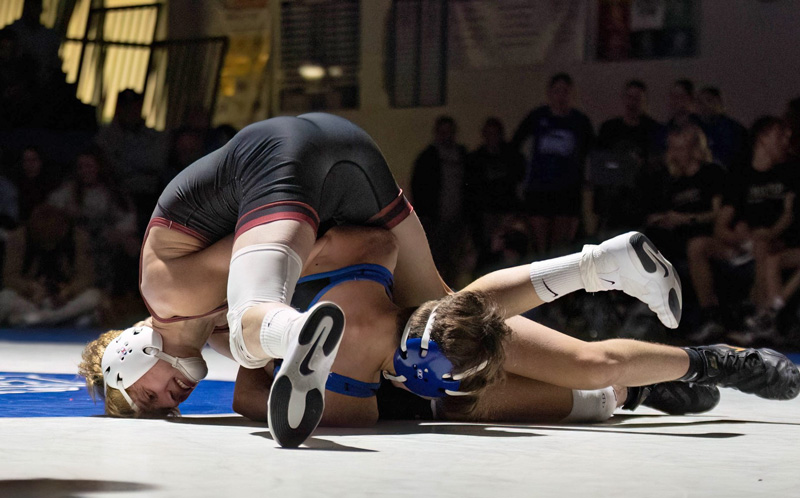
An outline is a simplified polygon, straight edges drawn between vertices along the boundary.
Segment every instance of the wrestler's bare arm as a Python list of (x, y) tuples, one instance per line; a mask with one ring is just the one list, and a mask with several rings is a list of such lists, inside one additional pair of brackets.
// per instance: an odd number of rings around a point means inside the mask
[(506, 318), (518, 315), (538, 306), (544, 303), (537, 294), (531, 282), (530, 275), (530, 265), (522, 265), (514, 267), (498, 270), (481, 277), (464, 288), (463, 291), (480, 291), (487, 294), (502, 307)]
[(434, 263), (426, 235), (417, 215), (413, 211), (408, 217), (395, 227), (391, 229), (391, 233), (396, 237), (398, 246), (398, 255), (397, 264), (394, 274), (394, 300), (400, 307), (417, 306), (427, 301), (441, 298), (452, 292), (442, 280)]

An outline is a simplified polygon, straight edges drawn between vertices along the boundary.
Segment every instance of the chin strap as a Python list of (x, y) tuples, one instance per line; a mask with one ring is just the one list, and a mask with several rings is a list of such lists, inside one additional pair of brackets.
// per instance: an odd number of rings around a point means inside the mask
[(200, 357), (179, 358), (155, 349), (156, 348), (145, 348), (146, 352), (167, 363), (184, 375), (187, 379), (196, 384), (207, 376), (208, 372), (208, 368), (206, 362)]

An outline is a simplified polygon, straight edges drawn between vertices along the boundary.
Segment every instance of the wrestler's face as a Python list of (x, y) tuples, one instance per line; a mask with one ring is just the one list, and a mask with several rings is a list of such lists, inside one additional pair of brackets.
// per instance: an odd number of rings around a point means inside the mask
[(127, 390), (135, 404), (143, 411), (148, 412), (175, 408), (181, 403), (186, 400), (192, 392), (196, 385), (165, 361), (159, 361)]

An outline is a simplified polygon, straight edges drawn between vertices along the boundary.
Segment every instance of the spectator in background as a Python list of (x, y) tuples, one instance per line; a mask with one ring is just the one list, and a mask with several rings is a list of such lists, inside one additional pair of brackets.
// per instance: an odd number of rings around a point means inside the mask
[(2, 249), (7, 231), (16, 228), (19, 220), (19, 205), (18, 194), (16, 186), (7, 176), (4, 150), (0, 148), (0, 260), (2, 260)]
[[(797, 166), (785, 163), (789, 148), (790, 132), (787, 124), (779, 118), (768, 116), (757, 120), (751, 130), (753, 154), (748, 167), (743, 169), (733, 178), (715, 227), (715, 237), (700, 237), (690, 244), (688, 252), (691, 277), (705, 320), (704, 325), (694, 337), (695, 341), (717, 340), (722, 333), (720, 304), (715, 290), (711, 262), (715, 260), (730, 260), (740, 256), (743, 251), (752, 251), (756, 269), (755, 283), (752, 294), (760, 316), (772, 319), (783, 306), (783, 302), (767, 291), (771, 264), (770, 258), (784, 247), (800, 245), (800, 233), (796, 230), (787, 230), (794, 220), (794, 202), (797, 190)], [(752, 331), (761, 338), (775, 335), (774, 323), (758, 323), (758, 330)]]
[(468, 224), (465, 219), (466, 148), (456, 142), (457, 127), (452, 117), (440, 116), (436, 121), (434, 127), (434, 140), (416, 159), (412, 175), (411, 189), (415, 208), (428, 235), (434, 260), (445, 282), (455, 287), (460, 276), (465, 270), (464, 265), (466, 256), (463, 252), (469, 232)]
[(483, 144), (467, 157), (467, 205), (475, 232), (475, 245), (478, 250), (478, 268), (485, 267), (492, 253), (492, 242), (501, 238), (501, 234), (507, 232), (514, 219), (519, 213), (521, 207), (516, 195), (516, 186), (522, 179), (524, 168), (523, 157), (505, 141), (503, 123), (497, 118), (491, 117), (486, 120), (482, 130)]
[(721, 92), (718, 88), (709, 86), (702, 89), (698, 97), (698, 109), (700, 119), (715, 161), (729, 170), (742, 161), (747, 156), (748, 140), (748, 133), (745, 127), (725, 114), (725, 107)]
[[(629, 172), (608, 172), (620, 173), (631, 178), (623, 178), (618, 182), (600, 184), (599, 179), (592, 181), (593, 212), (597, 217), (599, 231), (604, 234), (612, 235), (638, 226), (640, 210), (636, 203), (635, 186), (638, 178), (645, 167), (658, 150), (658, 141), (664, 127), (647, 114), (647, 87), (641, 80), (631, 80), (623, 87), (622, 98), (622, 115), (604, 122), (600, 128), (597, 141), (597, 151), (592, 154), (591, 163), (590, 178), (603, 173), (603, 166), (620, 169), (625, 168), (633, 170)], [(595, 233), (593, 223), (587, 223), (587, 232), (591, 235)]]
[(209, 133), (209, 137), (207, 141), (207, 151), (210, 152), (219, 148), (226, 144), (236, 134), (238, 130), (230, 124), (223, 124), (216, 127)]
[(15, 22), (4, 28), (15, 35), (22, 56), (34, 63), (36, 80), (44, 88), (63, 80), (63, 76), (59, 54), (61, 39), (55, 30), (47, 28), (41, 24), (40, 20), (42, 12), (42, 0), (24, 0), (22, 16)]
[(593, 128), (588, 117), (573, 107), (574, 87), (572, 78), (567, 73), (558, 73), (550, 79), (547, 92), (548, 103), (532, 111), (519, 125), (512, 140), (512, 146), (525, 157), (526, 172), (521, 187), (524, 200), (524, 208), (530, 224), (535, 247), (541, 257), (552, 250), (562, 248), (574, 241), (577, 232), (582, 205), (582, 191), (586, 158), (594, 139)]
[(670, 117), (667, 123), (667, 129), (679, 128), (688, 124), (702, 125), (700, 118), (696, 113), (695, 86), (691, 80), (685, 79), (681, 79), (674, 82), (673, 86), (670, 91), (668, 99), (668, 106)]
[(82, 319), (79, 324), (88, 325), (92, 320), (101, 298), (100, 292), (94, 286), (94, 274), (88, 234), (74, 225), (63, 211), (43, 203), (35, 208), (28, 222), (10, 234), (7, 245), (4, 263), (4, 287), (0, 294), (0, 323), (16, 326), (49, 326)]
[(31, 125), (36, 122), (38, 111), (36, 92), (37, 86), (35, 65), (32, 60), (23, 56), (18, 41), (17, 34), (8, 29), (2, 29), (0, 33), (0, 130), (17, 128)]
[(208, 152), (212, 152), (206, 150), (205, 139), (206, 135), (200, 130), (188, 127), (180, 128), (173, 132), (167, 167), (164, 171), (162, 182), (162, 186), (166, 186), (175, 176), (192, 163), (203, 156)]
[(22, 152), (19, 161), (11, 173), (11, 179), (16, 186), (19, 203), (19, 221), (26, 221), (35, 207), (44, 202), (49, 194), (59, 182), (59, 174), (50, 164), (45, 162), (38, 148), (28, 145)]
[(143, 234), (161, 191), (163, 176), (167, 159), (167, 141), (164, 134), (146, 127), (142, 115), (143, 95), (129, 89), (120, 92), (114, 117), (111, 124), (101, 129), (97, 134), (96, 143), (103, 152), (123, 190), (133, 200), (137, 216), (137, 225), (139, 234)]
[[(89, 237), (90, 250), (94, 256), (94, 272), (103, 290), (117, 292), (131, 286), (129, 281), (127, 286), (120, 284), (120, 272), (137, 265), (140, 240), (136, 232), (136, 214), (129, 199), (119, 191), (112, 179), (110, 171), (103, 161), (99, 150), (90, 149), (77, 156), (73, 173), (59, 188), (50, 194), (48, 203), (60, 209), (71, 218), (76, 227), (87, 233)], [(137, 284), (134, 277), (133, 285)]]
[(790, 155), (795, 159), (800, 160), (800, 97), (799, 97), (792, 100), (788, 103), (785, 115), (785, 119), (788, 124), (791, 131), (790, 148)]
[(686, 249), (696, 237), (711, 237), (715, 220), (721, 207), (724, 187), (726, 180), (726, 172), (721, 166), (712, 162), (712, 155), (703, 132), (698, 126), (691, 124), (671, 130), (668, 136), (668, 146), (663, 166), (655, 169), (643, 178), (641, 189), (641, 202), (646, 210), (646, 233), (672, 263), (686, 259)]

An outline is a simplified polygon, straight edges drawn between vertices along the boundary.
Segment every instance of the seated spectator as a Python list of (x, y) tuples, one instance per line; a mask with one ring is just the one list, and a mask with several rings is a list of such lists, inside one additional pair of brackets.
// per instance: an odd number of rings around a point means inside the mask
[(721, 92), (718, 88), (709, 86), (702, 89), (698, 97), (698, 110), (703, 129), (708, 139), (709, 146), (712, 152), (714, 161), (730, 170), (745, 159), (748, 152), (748, 134), (746, 128), (738, 122), (725, 114), (725, 107)]
[(590, 220), (586, 228), (587, 234), (593, 235), (597, 232), (611, 236), (639, 226), (640, 222), (640, 210), (636, 203), (635, 187), (643, 169), (657, 153), (663, 127), (646, 113), (647, 86), (639, 80), (632, 80), (625, 84), (622, 94), (623, 111), (621, 116), (608, 120), (601, 125), (596, 145), (597, 149), (591, 154), (589, 179), (593, 198), (591, 204), (596, 221)]
[(47, 326), (73, 322), (88, 325), (92, 320), (101, 298), (100, 293), (94, 286), (93, 264), (88, 234), (75, 226), (64, 212), (52, 206), (42, 204), (34, 209), (28, 222), (10, 234), (7, 245), (4, 264), (4, 287), (0, 293), (0, 323), (12, 326)]
[[(714, 237), (701, 237), (694, 240), (688, 249), (689, 264), (692, 280), (705, 320), (704, 325), (692, 340), (705, 342), (718, 339), (724, 331), (721, 322), (720, 302), (715, 292), (711, 261), (716, 260), (730, 261), (750, 251), (755, 262), (756, 274), (752, 297), (762, 316), (773, 317), (783, 304), (772, 292), (767, 291), (773, 263), (770, 258), (787, 246), (795, 247), (800, 245), (800, 233), (796, 230), (787, 230), (793, 222), (794, 201), (797, 189), (797, 166), (786, 163), (790, 133), (785, 121), (775, 117), (763, 117), (756, 121), (751, 130), (752, 159), (732, 180), (730, 187), (723, 200), (723, 206), (717, 219)], [(774, 324), (761, 323), (756, 333), (760, 338), (776, 335)]]
[[(3, 246), (6, 231), (16, 228), (19, 221), (19, 204), (17, 188), (13, 182), (7, 177), (6, 166), (4, 161), (5, 157), (4, 151), (0, 148), (0, 246)], [(2, 254), (2, 250), (0, 250), (0, 261)]]
[(142, 117), (143, 95), (129, 89), (121, 92), (118, 97), (115, 115), (111, 123), (99, 131), (96, 138), (96, 143), (103, 152), (124, 192), (132, 198), (137, 214), (137, 228), (142, 235), (161, 191), (163, 174), (167, 159), (167, 141), (162, 133), (146, 127)]
[(657, 167), (644, 176), (641, 191), (641, 202), (646, 212), (646, 232), (663, 254), (673, 262), (685, 259), (687, 246), (697, 237), (711, 237), (715, 220), (721, 206), (726, 173), (722, 167), (711, 162), (712, 157), (703, 132), (698, 126), (690, 124), (681, 128), (670, 130), (668, 137), (668, 146), (663, 166)]
[(594, 140), (594, 133), (589, 117), (573, 107), (574, 87), (572, 78), (567, 73), (558, 73), (550, 79), (547, 92), (548, 103), (533, 110), (519, 125), (512, 140), (512, 146), (525, 157), (526, 172), (521, 187), (524, 198), (524, 207), (531, 229), (536, 251), (542, 256), (569, 245), (574, 241), (582, 212), (583, 181), (585, 177), (585, 162)]
[(49, 194), (58, 183), (59, 179), (58, 173), (51, 163), (46, 163), (37, 147), (30, 146), (23, 149), (20, 159), (10, 173), (10, 178), (16, 187), (19, 201), (19, 221), (26, 221), (35, 207), (44, 202)]
[(136, 215), (131, 203), (118, 189), (112, 179), (110, 172), (102, 159), (99, 150), (93, 149), (82, 152), (77, 156), (73, 173), (59, 188), (50, 194), (48, 203), (60, 209), (70, 217), (76, 226), (87, 233), (90, 238), (90, 248), (95, 260), (95, 275), (105, 291), (120, 290), (114, 288), (119, 282), (117, 273), (137, 264), (140, 240), (136, 232)]
[(492, 117), (487, 119), (482, 129), (483, 143), (479, 148), (467, 156), (467, 181), (466, 190), (467, 200), (466, 204), (476, 232), (475, 245), (479, 252), (478, 259), (478, 268), (484, 266), (487, 256), (491, 251), (491, 241), (497, 240), (499, 234), (507, 232), (507, 227), (520, 212), (520, 203), (516, 196), (516, 185), (521, 181), (524, 167), (522, 156), (505, 141), (503, 124), (499, 119)]
[(465, 195), (464, 191), (467, 149), (456, 141), (457, 128), (454, 119), (448, 116), (441, 116), (435, 121), (433, 142), (419, 154), (415, 162), (412, 174), (411, 189), (415, 208), (425, 229), (429, 236), (432, 254), (443, 279), (449, 286), (456, 286), (459, 278), (465, 271), (465, 255), (459, 250), (464, 248), (469, 234), (468, 225), (465, 221)]

